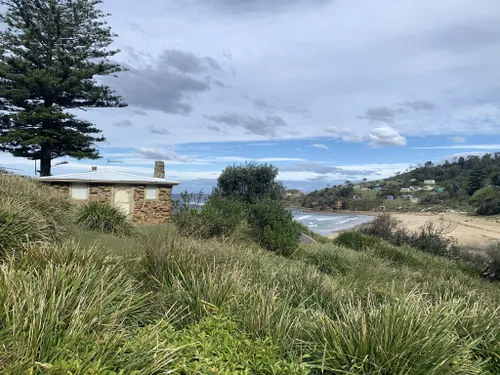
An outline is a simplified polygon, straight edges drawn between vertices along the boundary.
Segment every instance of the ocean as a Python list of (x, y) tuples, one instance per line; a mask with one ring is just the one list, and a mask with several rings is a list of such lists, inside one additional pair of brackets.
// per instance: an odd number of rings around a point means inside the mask
[(373, 216), (350, 214), (336, 213), (320, 213), (305, 211), (301, 211), (297, 210), (292, 212), (295, 220), (307, 226), (313, 232), (323, 235), (328, 235), (334, 232), (352, 228), (364, 223), (370, 222), (376, 218)]

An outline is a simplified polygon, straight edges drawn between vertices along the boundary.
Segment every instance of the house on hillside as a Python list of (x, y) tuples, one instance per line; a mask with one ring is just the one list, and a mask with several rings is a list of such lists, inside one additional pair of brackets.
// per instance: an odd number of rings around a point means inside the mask
[(382, 189), (383, 188), (376, 186), (378, 187), (373, 187), (372, 190), (375, 191), (381, 191)]
[(439, 187), (435, 189), (437, 191), (435, 192), (441, 193), (445, 192), (445, 188), (443, 187)]
[(412, 188), (402, 188), (401, 187), (400, 192), (407, 192), (405, 193), (410, 192), (412, 191)]
[(394, 196), (390, 195), (386, 196), (386, 199), (389, 200), (393, 200), (396, 198)]
[(98, 171), (96, 167), (92, 167), (92, 171), (88, 172), (44, 177), (37, 178), (42, 182), (50, 185), (61, 192), (69, 196), (76, 202), (97, 201), (104, 203), (109, 203), (119, 208), (130, 217), (133, 222), (140, 224), (165, 224), (170, 222), (172, 209), (172, 187), (180, 184), (177, 182), (164, 180), (165, 174), (164, 162), (158, 160), (155, 164), (154, 174), (151, 178), (113, 171), (107, 169)]
[(424, 180), (424, 184), (427, 185), (435, 185), (435, 180)]

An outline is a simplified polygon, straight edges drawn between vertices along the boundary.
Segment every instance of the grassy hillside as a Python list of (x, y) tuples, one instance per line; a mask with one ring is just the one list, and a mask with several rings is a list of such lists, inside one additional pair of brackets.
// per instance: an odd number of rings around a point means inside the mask
[[(13, 374), (322, 374), (500, 374), (500, 291), (498, 283), (483, 281), (475, 270), (466, 264), (428, 254), (406, 247), (395, 247), (383, 241), (373, 241), (367, 249), (357, 250), (333, 243), (302, 245), (289, 257), (278, 256), (255, 245), (233, 240), (200, 240), (180, 236), (174, 228), (148, 228), (132, 238), (82, 230), (74, 221), (70, 203), (29, 180), (0, 176), (1, 234), (23, 228), (18, 239), (2, 249), (0, 277), (0, 373)], [(29, 221), (36, 212), (37, 221)]]

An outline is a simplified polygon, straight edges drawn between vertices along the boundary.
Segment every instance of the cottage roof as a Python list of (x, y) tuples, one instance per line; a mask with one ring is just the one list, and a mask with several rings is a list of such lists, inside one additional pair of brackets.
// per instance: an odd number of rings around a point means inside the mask
[(141, 184), (156, 185), (167, 185), (171, 186), (175, 185), (179, 185), (179, 182), (172, 181), (168, 181), (164, 179), (151, 177), (146, 177), (108, 170), (102, 170), (100, 171), (94, 171), (81, 173), (77, 173), (54, 176), (41, 177), (37, 179), (44, 182), (74, 182), (103, 183), (126, 184), (137, 185)]

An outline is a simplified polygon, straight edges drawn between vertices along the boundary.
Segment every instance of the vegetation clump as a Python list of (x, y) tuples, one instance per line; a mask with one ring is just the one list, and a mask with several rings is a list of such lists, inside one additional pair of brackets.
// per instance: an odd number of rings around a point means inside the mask
[(129, 236), (134, 234), (134, 227), (126, 213), (108, 203), (103, 203), (96, 201), (90, 201), (79, 205), (76, 209), (76, 222), (86, 229), (106, 233), (112, 233), (121, 236)]
[(445, 227), (436, 227), (430, 222), (421, 227), (419, 230), (413, 232), (408, 230), (401, 222), (393, 217), (389, 214), (385, 214), (379, 216), (373, 221), (360, 228), (360, 232), (367, 235), (383, 239), (396, 246), (411, 246), (419, 250), (429, 253), (442, 256), (454, 256), (457, 252), (455, 241), (452, 238), (444, 236), (449, 229)]
[[(424, 252), (408, 246), (395, 246), (384, 240), (356, 232), (342, 233), (334, 243), (301, 244), (283, 256), (246, 241), (227, 241), (218, 235), (208, 238), (179, 235), (179, 229), (170, 227), (144, 228), (138, 236), (128, 237), (88, 230), (79, 225), (66, 233), (67, 241), (40, 240), (23, 244), (23, 252), (7, 250), (0, 264), (0, 371), (6, 374), (195, 374), (353, 374), (500, 374), (500, 294), (497, 281), (486, 281), (456, 260)], [(66, 216), (66, 201), (49, 190), (39, 190), (33, 181), (18, 179), (17, 184), (27, 184), (24, 194), (12, 188), (4, 199), (19, 204), (27, 190), (38, 191), (42, 200), (54, 200), (56, 210), (40, 211), (40, 215), (60, 219)], [(279, 223), (283, 217), (276, 218), (265, 197), (256, 204), (259, 220)]]
[(222, 238), (234, 237), (237, 233), (243, 233), (243, 237), (254, 241), (263, 247), (280, 254), (291, 254), (298, 246), (302, 227), (294, 221), (291, 212), (285, 208), (283, 197), (283, 189), (281, 184), (275, 181), (277, 174), (277, 169), (270, 165), (259, 165), (252, 163), (248, 163), (238, 166), (234, 165), (225, 169), (219, 178), (218, 183), (209, 197), (201, 205), (201, 194), (196, 195), (185, 192), (181, 195), (181, 199), (174, 204), (175, 209), (174, 222), (182, 234), (207, 238), (217, 237)]

